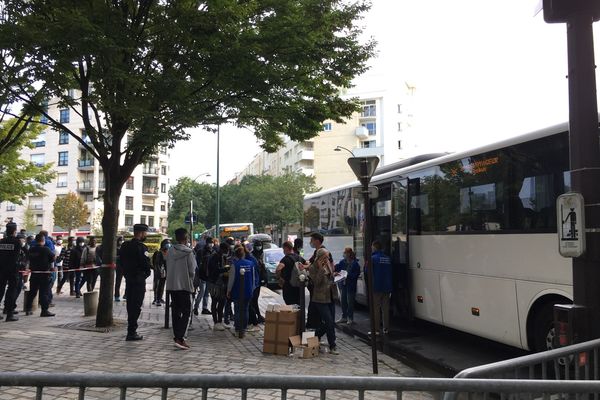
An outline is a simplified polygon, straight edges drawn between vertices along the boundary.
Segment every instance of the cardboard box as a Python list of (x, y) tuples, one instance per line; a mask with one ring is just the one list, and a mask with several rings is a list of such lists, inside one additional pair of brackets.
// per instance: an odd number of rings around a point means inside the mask
[(296, 336), (299, 332), (299, 321), (300, 313), (297, 311), (283, 311), (279, 312), (271, 311), (266, 311), (265, 316), (264, 341), (263, 346), (263, 352), (268, 353), (282, 355), (288, 355), (289, 351), (289, 336)]
[(318, 338), (314, 336), (307, 338), (307, 344), (302, 344), (302, 338), (300, 335), (289, 337), (290, 345), (292, 348), (293, 355), (298, 358), (313, 358), (318, 356), (319, 352), (320, 343)]

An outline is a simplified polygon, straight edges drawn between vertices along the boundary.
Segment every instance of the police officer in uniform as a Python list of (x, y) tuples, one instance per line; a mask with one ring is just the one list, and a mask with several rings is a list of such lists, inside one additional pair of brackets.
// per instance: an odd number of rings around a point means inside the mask
[(143, 243), (147, 237), (148, 225), (144, 224), (134, 224), (134, 239), (124, 242), (120, 251), (120, 260), (126, 282), (128, 325), (127, 341), (133, 341), (142, 340), (144, 337), (137, 333), (138, 321), (145, 294), (146, 286), (146, 280), (151, 274), (151, 264), (147, 246)]
[(14, 314), (16, 306), (15, 302), (17, 294), (17, 284), (19, 281), (19, 262), (21, 250), (21, 242), (16, 236), (17, 227), (16, 223), (11, 222), (6, 225), (6, 235), (0, 242), (0, 302), (5, 294), (6, 295), (5, 302), (6, 322), (19, 320)]

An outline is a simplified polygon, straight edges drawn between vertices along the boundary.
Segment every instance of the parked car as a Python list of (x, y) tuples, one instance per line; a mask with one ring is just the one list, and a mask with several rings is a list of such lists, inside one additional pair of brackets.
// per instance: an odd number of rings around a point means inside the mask
[(263, 254), (263, 259), (267, 273), (268, 277), (267, 284), (268, 288), (273, 289), (280, 289), (277, 278), (276, 273), (276, 268), (280, 261), (284, 256), (283, 249), (279, 248), (270, 248), (268, 249), (264, 249)]
[(251, 246), (256, 240), (261, 241), (263, 244), (263, 249), (266, 249), (279, 248), (276, 244), (272, 242), (272, 239), (270, 235), (263, 233), (260, 233), (256, 234), (250, 235), (247, 239)]

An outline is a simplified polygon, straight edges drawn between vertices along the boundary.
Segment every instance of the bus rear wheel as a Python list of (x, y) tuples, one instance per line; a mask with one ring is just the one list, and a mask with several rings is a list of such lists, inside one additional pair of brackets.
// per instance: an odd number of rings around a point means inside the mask
[(553, 303), (548, 303), (541, 308), (535, 316), (533, 322), (534, 335), (533, 340), (533, 352), (540, 352), (554, 349), (554, 342), (555, 332), (553, 320)]

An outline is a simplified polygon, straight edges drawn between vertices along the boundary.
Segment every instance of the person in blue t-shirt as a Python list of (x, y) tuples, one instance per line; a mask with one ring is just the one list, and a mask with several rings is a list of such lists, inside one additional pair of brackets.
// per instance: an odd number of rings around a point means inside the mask
[(339, 275), (341, 271), (346, 271), (347, 275), (345, 279), (342, 280), (337, 284), (341, 292), (341, 297), (342, 317), (335, 323), (346, 323), (350, 326), (353, 322), (354, 310), (354, 306), (357, 289), (357, 281), (360, 274), (360, 267), (355, 254), (352, 248), (348, 247), (344, 249), (343, 258), (340, 262), (335, 265), (335, 271), (336, 275)]
[[(235, 258), (234, 265), (234, 271), (230, 271), (227, 289), (227, 298), (232, 300), (234, 304), (234, 329), (233, 333), (242, 331), (246, 331), (248, 325), (249, 313), (249, 306), (255, 286), (258, 267), (255, 260), (246, 258), (246, 252), (243, 246), (237, 246), (234, 251)], [(242, 269), (244, 272), (244, 283), (243, 288), (240, 287)], [(240, 297), (240, 293), (243, 289), (243, 301)]]
[[(391, 259), (382, 250), (381, 241), (375, 240), (372, 244), (373, 283), (374, 317), (376, 334), (379, 334), (381, 315), (383, 315), (383, 333), (386, 334), (389, 332), (390, 300), (390, 296), (392, 292), (392, 270)], [(365, 277), (368, 277), (368, 266), (365, 266)]]

